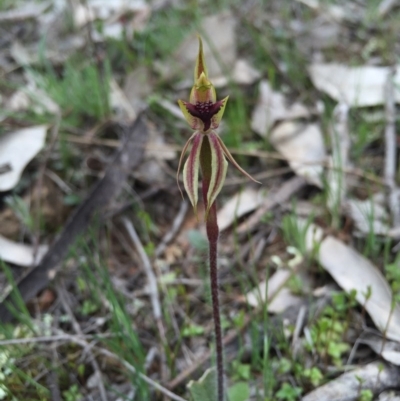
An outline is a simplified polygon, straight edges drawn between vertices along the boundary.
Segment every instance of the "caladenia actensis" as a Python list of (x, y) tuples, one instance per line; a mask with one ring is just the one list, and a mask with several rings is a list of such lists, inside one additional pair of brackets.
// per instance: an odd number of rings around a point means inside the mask
[(185, 189), (193, 206), (195, 213), (197, 214), (199, 170), (201, 168), (202, 184), (202, 193), (205, 206), (205, 219), (207, 235), (209, 246), (209, 267), (216, 347), (217, 371), (218, 401), (225, 401), (224, 388), (224, 372), (222, 335), (218, 292), (217, 253), (219, 230), (217, 221), (216, 200), (225, 180), (227, 169), (227, 159), (243, 174), (250, 179), (257, 182), (238, 165), (221, 139), (215, 131), (218, 127), (221, 120), (229, 97), (217, 101), (215, 88), (209, 80), (205, 63), (201, 38), (199, 36), (199, 50), (194, 73), (194, 83), (190, 95), (189, 102), (178, 100), (179, 105), (186, 119), (191, 127), (195, 131), (184, 146), (179, 162), (177, 177), (179, 187), (179, 176), (183, 158), (190, 144), (192, 145), (189, 156), (184, 165), (183, 172), (183, 180)]

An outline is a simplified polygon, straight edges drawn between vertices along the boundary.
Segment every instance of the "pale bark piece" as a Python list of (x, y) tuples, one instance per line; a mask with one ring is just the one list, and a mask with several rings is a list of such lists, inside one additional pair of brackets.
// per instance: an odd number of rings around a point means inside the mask
[(319, 187), (323, 186), (321, 175), (323, 171), (323, 163), (326, 158), (326, 152), (321, 129), (318, 124), (304, 124), (292, 121), (287, 121), (280, 124), (273, 129), (270, 135), (270, 141), (275, 148), (283, 155), (297, 175), (304, 177), (308, 182)]
[(367, 345), (377, 354), (388, 362), (400, 367), (400, 342), (391, 341), (384, 339), (382, 335), (380, 335), (373, 333), (366, 333), (359, 339), (359, 343)]
[(283, 94), (275, 91), (271, 87), (268, 81), (264, 80), (259, 83), (259, 99), (252, 115), (252, 119), (251, 126), (253, 130), (261, 136), (265, 137), (274, 124), (276, 122), (280, 120), (286, 120), (304, 117), (309, 117), (310, 113), (308, 109), (302, 104), (297, 102), (289, 105)]
[(36, 253), (34, 247), (25, 244), (13, 242), (6, 238), (0, 235), (0, 260), (20, 266), (27, 267), (31, 267), (37, 265), (41, 260), (45, 253), (47, 252), (48, 246), (43, 245), (38, 247)]
[(83, 4), (77, 4), (74, 8), (73, 18), (76, 26), (81, 27), (96, 19), (103, 20), (116, 19), (120, 16), (128, 12), (140, 12), (149, 7), (144, 0), (115, 0), (111, 1), (107, 0), (90, 0)]
[[(357, 290), (356, 298), (360, 305), (363, 305), (379, 330), (388, 338), (396, 341), (400, 341), (400, 306), (396, 303), (392, 309), (392, 292), (388, 283), (380, 271), (367, 259), (355, 250), (335, 238), (331, 236), (327, 236), (320, 244), (319, 249), (318, 258), (321, 265), (346, 292)], [(311, 225), (309, 230), (311, 230), (316, 226)], [(369, 299), (365, 298), (369, 292)]]
[(265, 190), (256, 190), (252, 188), (247, 188), (240, 192), (235, 194), (218, 212), (218, 221), (219, 227), (221, 231), (227, 228), (236, 220), (259, 207), (263, 202), (266, 197)]
[[(321, 91), (326, 93), (338, 102), (344, 103), (351, 107), (363, 107), (381, 105), (385, 103), (385, 86), (390, 69), (390, 67), (367, 66), (351, 67), (341, 64), (331, 63), (333, 64), (314, 64), (309, 67), (309, 71), (313, 84)], [(398, 67), (392, 83), (395, 87), (400, 85), (400, 69)], [(400, 103), (400, 91), (397, 89), (394, 94), (395, 101)]]
[(18, 130), (0, 137), (0, 165), (10, 166), (8, 170), (0, 175), (0, 192), (10, 190), (16, 186), (25, 167), (39, 152), (44, 147), (45, 143), (47, 128), (47, 125), (35, 126)]
[(365, 366), (343, 374), (336, 379), (314, 390), (302, 398), (302, 401), (355, 401), (359, 399), (360, 389), (369, 389), (375, 394), (390, 388), (399, 386), (400, 382), (400, 371), (396, 367), (378, 362), (374, 362)]
[(39, 17), (46, 9), (50, 7), (51, 2), (47, 2), (39, 3), (29, 2), (25, 4), (20, 7), (5, 11), (0, 12), (0, 22), (12, 22), (16, 23), (28, 19), (33, 19)]

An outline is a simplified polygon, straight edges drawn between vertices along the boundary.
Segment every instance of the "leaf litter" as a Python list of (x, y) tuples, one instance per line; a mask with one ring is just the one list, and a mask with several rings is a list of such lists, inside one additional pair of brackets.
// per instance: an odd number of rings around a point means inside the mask
[[(47, 172), (56, 185), (83, 196), (94, 178), (82, 166), (93, 146), (102, 161), (109, 161), (109, 140), (116, 146), (125, 135), (127, 127), (149, 106), (150, 119), (143, 126), (149, 138), (142, 163), (134, 169), (122, 195), (110, 202), (109, 209), (102, 209), (111, 233), (108, 237), (99, 231), (99, 248), (111, 249), (110, 254), (101, 255), (128, 303), (141, 302), (141, 308), (129, 307), (130, 320), (149, 333), (161, 358), (149, 356), (148, 373), (160, 383), (187, 383), (193, 376), (197, 359), (202, 360), (210, 315), (205, 303), (197, 262), (204, 251), (188, 238), (187, 227), (201, 236), (201, 227), (189, 213), (167, 247), (152, 259), (152, 249), (165, 238), (178, 215), (180, 197), (175, 188), (176, 142), (183, 132), (176, 102), (180, 90), (189, 86), (197, 32), (204, 36), (206, 55), (212, 80), (230, 94), (232, 102), (243, 95), (246, 118), (239, 131), (246, 142), (239, 144), (229, 137), (236, 127), (229, 124), (221, 129), (247, 160), (246, 151), (253, 149), (249, 163), (258, 173), (289, 166), (293, 172), (264, 181), (265, 187), (259, 190), (249, 185), (226, 188), (226, 201), (219, 205), (221, 228), (221, 276), (223, 284), (234, 283), (222, 296), (231, 338), (239, 338), (229, 319), (237, 319), (244, 304), (249, 317), (241, 328), (244, 337), (249, 336), (250, 321), (262, 323), (260, 313), (266, 298), (270, 300), (267, 310), (279, 320), (293, 311), (290, 322), (296, 329), (294, 334), (285, 326), (285, 338), (296, 343), (296, 355), (304, 356), (304, 364), (316, 363), (325, 373), (333, 371), (313, 390), (305, 383), (303, 400), (357, 400), (360, 387), (376, 394), (398, 384), (398, 370), (382, 360), (398, 365), (399, 352), (400, 312), (390, 284), (383, 274), (385, 263), (379, 255), (362, 256), (362, 246), (373, 234), (376, 244), (398, 238), (398, 228), (392, 226), (389, 213), (387, 188), (377, 185), (383, 158), (380, 146), (368, 144), (364, 147), (365, 157), (373, 156), (374, 186), (369, 182), (367, 174), (353, 174), (363, 160), (354, 158), (361, 134), (357, 130), (358, 107), (367, 108), (368, 115), (379, 114), (378, 121), (364, 120), (372, 125), (388, 118), (380, 111), (388, 99), (385, 87), (392, 69), (384, 56), (354, 63), (348, 56), (351, 51), (366, 55), (369, 47), (381, 42), (364, 44), (359, 25), (370, 23), (367, 6), (352, 2), (329, 5), (316, 1), (298, 1), (293, 3), (289, 20), (283, 21), (281, 5), (271, 3), (268, 9), (257, 9), (257, 4), (247, 4), (206, 15), (184, 38), (166, 60), (158, 58), (158, 48), (149, 64), (147, 52), (158, 43), (142, 41), (152, 35), (146, 28), (159, 14), (180, 11), (169, 4), (148, 5), (141, 2), (96, 2), (58, 2), (0, 12), (0, 19), (18, 24), (34, 23), (34, 31), (47, 33), (49, 40), (42, 43), (36, 34), (27, 39), (11, 31), (7, 39), (10, 48), (0, 50), (0, 69), (21, 84), (1, 94), (2, 118), (13, 132), (42, 130), (42, 139), (31, 136), (0, 160), (0, 181), (5, 191), (14, 191), (26, 200), (24, 191), (43, 168), (35, 163), (26, 171), (26, 166), (45, 145), (47, 127), (53, 128), (50, 116), (61, 115), (67, 119), (69, 110), (55, 103), (34, 79), (30, 69), (40, 69), (44, 58), (62, 77), (64, 61), (79, 52), (90, 64), (93, 54), (98, 63), (109, 51), (110, 40), (115, 41), (113, 50), (122, 58), (132, 51), (129, 68), (113, 71), (107, 95), (111, 113), (98, 125), (84, 117), (79, 126), (64, 125), (47, 162)], [(363, 320), (362, 330), (354, 326), (346, 343), (354, 346), (354, 352), (342, 356), (340, 367), (314, 353), (307, 353), (305, 346), (309, 325), (301, 316), (311, 317), (311, 310), (325, 299), (309, 296), (322, 274), (316, 270), (316, 261), (349, 296), (354, 289), (359, 306), (351, 309), (353, 315)], [(120, 244), (125, 240), (110, 218), (120, 214), (131, 217), (159, 278), (174, 277), (159, 294), (166, 300), (171, 322), (171, 347), (182, 343), (173, 359), (177, 377), (168, 377), (168, 368), (163, 372), (163, 351), (150, 318), (151, 312), (137, 255), (126, 255)], [(15, 221), (0, 239), (0, 258), (12, 264), (31, 267), (46, 248), (25, 244), (50, 243), (55, 235), (46, 224), (39, 232), (29, 233)], [(294, 268), (290, 267), (291, 244), (281, 219), (289, 210), (320, 224), (310, 224), (306, 234), (313, 231), (317, 239)], [(231, 362), (240, 352), (237, 345), (229, 348), (227, 366), (231, 393), (241, 381), (235, 378), (241, 368)], [(296, 64), (295, 70), (303, 69), (309, 83), (291, 75), (289, 54), (298, 51), (305, 57), (305, 65)], [(42, 281), (22, 282), (21, 290), (43, 288), (58, 270), (46, 257), (48, 274)], [(86, 319), (110, 319), (106, 312), (91, 312), (83, 318), (76, 308), (76, 321), (90, 332)], [(246, 397), (256, 401), (257, 369), (253, 369), (256, 379), (247, 378)], [(201, 327), (204, 337), (193, 334), (179, 340), (181, 324), (186, 328)], [(372, 352), (365, 357), (357, 350), (360, 345), (368, 346), (380, 362), (368, 365)], [(70, 290), (78, 308), (89, 301), (72, 286)], [(287, 379), (298, 386), (308, 381), (293, 369)], [(75, 25), (66, 30), (64, 23), (55, 23), (69, 11)], [(393, 100), (399, 102), (398, 68), (393, 77)], [(377, 14), (383, 15), (397, 8), (383, 0)], [(98, 385), (84, 380), (89, 398), (96, 393)], [(345, 366), (347, 356), (359, 366), (355, 370), (337, 376), (338, 371), (352, 369), (354, 365)], [(264, 157), (271, 146), (279, 152), (281, 160)], [(81, 142), (65, 142), (66, 132), (80, 138)], [(390, 261), (395, 257), (398, 245), (390, 242)], [(301, 290), (293, 291), (293, 276), (302, 282)], [(125, 53), (117, 50), (124, 40), (131, 41)], [(78, 266), (86, 257), (81, 253), (79, 258), (66, 264)], [(277, 373), (278, 381), (273, 394), (287, 378)], [(310, 303), (301, 314), (298, 309), (306, 297)], [(3, 204), (0, 213), (8, 223), (7, 206)], [(8, 134), (0, 132), (0, 143), (7, 143)], [(105, 367), (103, 379), (114, 381)], [(238, 233), (237, 244), (229, 239), (231, 233)], [(288, 261), (277, 267), (275, 256)], [(330, 219), (336, 212), (338, 225), (331, 224)], [(270, 278), (265, 273), (267, 264), (272, 265)], [(254, 32), (266, 39), (258, 44)], [(284, 47), (289, 41), (293, 46), (286, 54)], [(101, 177), (104, 173), (103, 163), (96, 173)], [(308, 206), (303, 213), (296, 203)], [(72, 277), (83, 274), (72, 268)], [(231, 90), (232, 82), (236, 84), (237, 93)], [(362, 316), (364, 308), (371, 320)], [(269, 51), (262, 55), (265, 42)], [(290, 84), (299, 83), (293, 92)], [(188, 298), (193, 309), (186, 308)], [(323, 275), (324, 285), (330, 279)]]

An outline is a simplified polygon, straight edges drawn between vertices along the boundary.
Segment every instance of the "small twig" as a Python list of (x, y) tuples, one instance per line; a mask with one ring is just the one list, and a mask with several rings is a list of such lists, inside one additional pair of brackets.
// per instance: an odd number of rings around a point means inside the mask
[(298, 343), (299, 345), (301, 331), (305, 321), (307, 310), (306, 306), (302, 306), (298, 314), (296, 321), (295, 329), (294, 330), (292, 340), (292, 345), (293, 357), (297, 357), (296, 356), (298, 349)]
[[(100, 368), (95, 357), (94, 356), (92, 351), (88, 348), (88, 355), (89, 361), (92, 366), (97, 379), (96, 382), (98, 386), (100, 397), (102, 401), (108, 401), (107, 394), (104, 385)], [(82, 336), (83, 333), (79, 324), (75, 317), (66, 297), (65, 290), (61, 287), (59, 287), (57, 292), (60, 299), (62, 305), (65, 311), (68, 315), (70, 319), (72, 326), (74, 330), (77, 334)]]
[(166, 234), (155, 250), (155, 257), (157, 258), (158, 257), (165, 251), (166, 247), (178, 232), (184, 220), (184, 218), (188, 209), (188, 202), (186, 201), (182, 201), (181, 204), (179, 211), (175, 218), (171, 228)]
[(296, 176), (287, 181), (275, 192), (271, 192), (264, 202), (254, 214), (237, 228), (237, 233), (242, 234), (246, 233), (252, 230), (260, 221), (263, 215), (274, 207), (286, 201), (294, 195), (298, 191), (306, 185), (306, 181), (304, 178)]
[(175, 394), (169, 390), (142, 373), (137, 371), (135, 367), (130, 364), (126, 361), (121, 359), (120, 357), (108, 350), (100, 347), (93, 346), (83, 339), (76, 336), (71, 336), (65, 333), (60, 333), (64, 339), (68, 338), (72, 342), (81, 346), (86, 349), (91, 348), (95, 349), (98, 353), (115, 360), (124, 365), (126, 369), (133, 373), (137, 375), (145, 382), (155, 389), (159, 391), (169, 397), (173, 400), (178, 401), (188, 401), (183, 398)]
[(25, 338), (16, 338), (4, 340), (0, 340), (0, 346), (18, 345), (29, 344), (34, 344), (39, 343), (72, 341), (71, 338), (76, 338), (86, 340), (90, 340), (94, 339), (99, 340), (106, 338), (115, 337), (115, 334), (95, 334), (97, 335), (91, 334), (81, 335), (59, 334), (61, 335), (45, 336)]
[(166, 341), (165, 332), (161, 319), (162, 319), (161, 305), (160, 300), (157, 283), (157, 279), (153, 271), (151, 263), (149, 258), (146, 253), (142, 244), (131, 221), (124, 217), (123, 216), (122, 221), (129, 235), (137, 250), (142, 261), (143, 267), (148, 280), (148, 284), (150, 296), (152, 304), (154, 318), (159, 326), (161, 336), (164, 342)]
[(147, 128), (142, 114), (128, 129), (128, 134), (124, 144), (108, 167), (103, 178), (99, 180), (82, 203), (69, 218), (62, 231), (40, 263), (19, 280), (16, 288), (11, 290), (0, 304), (0, 322), (4, 323), (13, 319), (13, 315), (8, 308), (12, 306), (18, 310), (18, 306), (14, 298), (15, 292), (19, 291), (23, 300), (27, 301), (31, 299), (41, 290), (46, 287), (49, 282), (56, 275), (62, 260), (67, 254), (69, 248), (80, 234), (86, 230), (96, 212), (104, 211), (106, 207), (122, 190), (124, 184), (130, 173), (142, 160), (143, 153), (140, 149), (146, 141), (147, 135)]
[[(52, 401), (62, 401), (60, 389), (59, 387), (57, 374), (55, 370), (51, 369), (48, 373), (46, 379), (47, 386), (50, 392)], [(53, 346), (51, 350), (52, 354), (52, 363), (54, 367), (56, 365), (57, 355), (56, 349)]]
[(57, 141), (61, 120), (61, 115), (59, 112), (56, 116), (56, 121), (52, 128), (50, 142), (45, 153), (44, 158), (39, 170), (38, 177), (36, 185), (37, 185), (36, 210), (35, 215), (33, 231), (33, 236), (34, 240), (33, 249), (34, 256), (33, 260), (36, 261), (37, 257), (37, 253), (39, 249), (40, 235), (41, 206), (41, 196), (43, 187), (44, 179), (48, 161), (53, 151)]
[(385, 183), (389, 190), (389, 206), (391, 213), (394, 227), (400, 226), (399, 192), (395, 182), (396, 164), (396, 154), (397, 148), (396, 144), (395, 113), (394, 86), (393, 79), (395, 71), (393, 67), (388, 76), (385, 89), (386, 94), (385, 111), (386, 117), (385, 140), (385, 156), (384, 177)]
[(122, 221), (137, 250), (142, 261), (143, 267), (147, 276), (149, 292), (151, 300), (154, 318), (155, 318), (163, 348), (160, 353), (161, 359), (161, 375), (163, 380), (165, 380), (167, 371), (166, 364), (166, 360), (164, 348), (168, 344), (166, 336), (166, 332), (162, 320), (162, 312), (157, 282), (157, 279), (154, 272), (149, 258), (146, 253), (133, 225), (130, 220), (123, 216)]

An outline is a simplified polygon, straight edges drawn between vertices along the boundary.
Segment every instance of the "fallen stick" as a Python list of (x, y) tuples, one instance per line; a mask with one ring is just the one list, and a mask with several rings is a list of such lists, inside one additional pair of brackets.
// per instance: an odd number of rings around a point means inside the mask
[(143, 150), (147, 137), (147, 129), (141, 114), (128, 129), (128, 134), (125, 142), (117, 153), (114, 160), (107, 169), (103, 178), (99, 180), (85, 200), (70, 217), (62, 231), (40, 263), (19, 280), (15, 289), (11, 290), (0, 305), (0, 322), (5, 323), (14, 319), (10, 309), (18, 309), (18, 304), (15, 300), (16, 291), (19, 291), (24, 302), (29, 301), (48, 285), (58, 272), (60, 264), (77, 237), (87, 229), (95, 213), (105, 209), (112, 199), (116, 198), (121, 191), (131, 171), (141, 162), (143, 155)]

